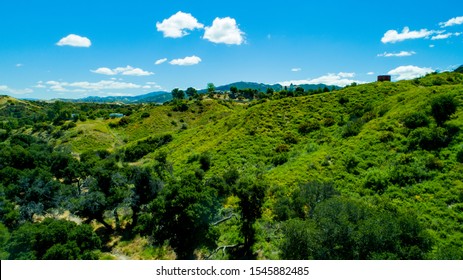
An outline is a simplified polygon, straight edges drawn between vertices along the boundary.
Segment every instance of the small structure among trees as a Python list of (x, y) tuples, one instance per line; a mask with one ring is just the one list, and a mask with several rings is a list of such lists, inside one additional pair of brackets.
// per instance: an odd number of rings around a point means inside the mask
[(391, 76), (389, 75), (380, 75), (377, 77), (377, 81), (380, 82), (388, 81), (389, 83), (391, 80)]
[(120, 118), (124, 117), (124, 114), (120, 113), (113, 113), (109, 114), (109, 117), (112, 118)]

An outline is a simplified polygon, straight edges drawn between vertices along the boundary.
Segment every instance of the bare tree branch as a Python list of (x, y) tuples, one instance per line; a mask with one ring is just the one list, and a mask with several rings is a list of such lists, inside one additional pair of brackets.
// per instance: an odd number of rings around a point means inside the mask
[(222, 250), (223, 254), (225, 254), (226, 250), (230, 248), (234, 248), (243, 245), (241, 244), (235, 244), (233, 245), (225, 245), (217, 247), (206, 259), (210, 259), (210, 258), (221, 250)]
[(220, 220), (212, 223), (211, 226), (215, 226), (228, 220), (229, 220), (234, 217), (236, 217), (238, 216), (234, 213), (231, 214), (231, 215)]

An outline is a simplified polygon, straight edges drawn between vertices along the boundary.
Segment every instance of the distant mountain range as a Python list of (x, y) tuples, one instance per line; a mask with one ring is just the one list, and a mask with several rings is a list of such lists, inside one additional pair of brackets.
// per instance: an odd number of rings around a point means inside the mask
[[(257, 90), (265, 93), (268, 88), (271, 88), (276, 91), (280, 91), (286, 88), (280, 84), (275, 84), (271, 85), (267, 84), (250, 82), (236, 82), (230, 84), (216, 87), (216, 91), (229, 91), (231, 87), (235, 86), (238, 90), (243, 89), (250, 89)], [(287, 86), (288, 89), (294, 89), (297, 87), (301, 87), (305, 90), (316, 90), (320, 88), (329, 87), (329, 88), (333, 87), (323, 84), (303, 84), (301, 85)], [(207, 92), (207, 90), (202, 90), (198, 92)], [(334, 86), (336, 89), (340, 89), (340, 87)]]
[[(125, 104), (134, 103), (163, 103), (172, 99), (172, 96), (170, 92), (162, 91), (158, 91), (141, 95), (133, 96), (109, 96), (105, 97), (93, 96), (77, 99), (60, 99), (58, 100), (69, 102), (81, 102), (104, 103), (127, 103)], [(251, 89), (265, 92), (269, 87), (276, 91), (282, 91), (285, 87), (279, 84), (270, 85), (261, 83), (247, 82), (236, 82), (230, 84), (216, 87), (216, 91), (229, 91), (231, 87), (235, 86), (238, 90), (247, 89)], [(302, 85), (292, 86), (286, 87), (289, 89), (299, 87), (301, 87), (305, 90), (316, 90), (322, 88), (328, 87), (331, 89), (333, 86), (329, 86), (324, 84), (306, 84)], [(198, 90), (199, 93), (207, 93), (207, 89)], [(337, 89), (341, 87), (334, 86)]]
[(91, 96), (87, 97), (78, 99), (58, 99), (62, 101), (73, 102), (81, 102), (104, 103), (127, 103), (125, 104), (132, 103), (163, 103), (172, 99), (171, 92), (159, 91), (157, 92), (153, 92), (141, 95), (131, 96), (105, 96), (107, 97)]

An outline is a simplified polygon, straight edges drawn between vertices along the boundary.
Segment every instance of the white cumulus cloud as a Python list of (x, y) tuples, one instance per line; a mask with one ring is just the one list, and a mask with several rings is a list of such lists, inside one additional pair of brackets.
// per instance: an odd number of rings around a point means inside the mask
[(213, 26), (205, 27), (205, 32), (203, 38), (211, 42), (216, 43), (220, 43), (232, 45), (241, 45), (244, 41), (244, 32), (241, 31), (238, 26), (235, 19), (228, 17), (223, 18), (215, 18), (212, 25)]
[(152, 72), (146, 71), (139, 68), (135, 68), (128, 66), (124, 68), (116, 68), (116, 71), (121, 71), (119, 72), (123, 75), (130, 76), (147, 76), (155, 74)]
[(431, 40), (439, 40), (446, 39), (452, 36), (454, 34), (450, 33), (446, 33), (448, 34), (439, 34), (435, 36), (432, 37)]
[(143, 87), (143, 86), (136, 84), (132, 83), (122, 82), (111, 80), (102, 80), (98, 82), (90, 82), (86, 81), (78, 82), (74, 82), (48, 81), (44, 83), (50, 91), (61, 92), (78, 92), (82, 93), (93, 92), (97, 91), (98, 92), (104, 90), (116, 90), (135, 89), (139, 89)]
[(59, 46), (63, 46), (82, 47), (87, 47), (87, 48), (91, 46), (91, 42), (89, 38), (73, 34), (71, 34), (59, 40), (57, 44)]
[(458, 33), (458, 32), (456, 33), (443, 33), (436, 35), (431, 38), (431, 40), (440, 40), (449, 38), (453, 36), (459, 36), (463, 33)]
[(147, 89), (162, 90), (163, 88), (155, 82), (147, 82), (145, 86), (143, 87)]
[(294, 72), (299, 72), (303, 69), (299, 68), (292, 68), (291, 71)]
[(108, 75), (116, 75), (121, 74), (119, 75), (134, 76), (146, 76), (153, 75), (154, 73), (140, 69), (141, 68), (135, 68), (129, 65), (125, 67), (119, 67), (112, 69), (105, 67), (101, 67), (95, 70), (90, 70), (91, 72), (99, 74)]
[(166, 19), (161, 22), (157, 22), (156, 25), (157, 31), (162, 32), (164, 37), (176, 38), (180, 38), (185, 36), (189, 34), (187, 30), (201, 29), (205, 26), (203, 24), (199, 23), (197, 19), (193, 17), (190, 13), (185, 13), (180, 11)]
[(401, 51), (397, 53), (392, 53), (384, 52), (383, 54), (379, 54), (376, 56), (381, 57), (404, 57), (411, 56), (416, 54), (416, 52), (412, 51)]
[(15, 89), (8, 87), (10, 86), (4, 85), (0, 85), (0, 94), (5, 94), (20, 95), (33, 93), (33, 90), (28, 88), (24, 89)]
[(168, 60), (167, 58), (161, 58), (163, 59), (158, 59), (155, 63), (155, 65), (159, 65), (162, 64)]
[(184, 58), (174, 59), (169, 62), (169, 64), (173, 65), (184, 66), (188, 66), (195, 65), (201, 62), (202, 61), (200, 57), (193, 55), (194, 56), (189, 56)]
[(116, 75), (115, 71), (112, 70), (106, 67), (101, 67), (95, 70), (91, 70), (91, 72), (99, 74), (108, 75)]
[(343, 87), (350, 84), (354, 83), (361, 84), (365, 82), (352, 79), (355, 75), (355, 73), (349, 73), (341, 72), (337, 74), (333, 73), (330, 73), (320, 77), (312, 79), (300, 80), (293, 80), (289, 81), (279, 82), (282, 86), (288, 86), (292, 84), (294, 85), (309, 84), (318, 84), (333, 85)]
[(355, 73), (349, 72), (341, 72), (336, 75), (342, 78), (351, 78), (355, 77)]
[(455, 25), (459, 25), (463, 24), (463, 16), (458, 16), (460, 17), (455, 17), (445, 22), (442, 22), (438, 24), (443, 28), (446, 27), (449, 27)]
[(386, 32), (381, 40), (382, 43), (394, 43), (406, 40), (413, 39), (426, 38), (430, 36), (435, 33), (435, 31), (424, 29), (422, 29), (418, 31), (410, 31), (409, 27), (404, 27), (401, 33), (395, 30), (389, 30)]
[(406, 66), (400, 66), (388, 72), (389, 75), (391, 75), (395, 76), (396, 80), (407, 80), (416, 78), (421, 77), (429, 73), (434, 72), (434, 70), (430, 68), (414, 66), (413, 65), (410, 65)]

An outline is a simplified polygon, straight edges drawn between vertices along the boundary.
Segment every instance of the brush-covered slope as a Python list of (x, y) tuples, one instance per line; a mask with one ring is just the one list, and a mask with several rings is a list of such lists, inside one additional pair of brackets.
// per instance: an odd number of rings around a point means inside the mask
[[(255, 225), (256, 237), (254, 248), (260, 258), (292, 257), (285, 253), (285, 228), (296, 228), (303, 223), (308, 227), (321, 227), (323, 220), (317, 220), (308, 204), (302, 208), (315, 217), (302, 222), (291, 218), (294, 205), (299, 203), (295, 196), (306, 183), (331, 185), (342, 197), (360, 201), (369, 209), (376, 209), (384, 221), (394, 213), (412, 213), (408, 218), (418, 220), (429, 237), (430, 250), (424, 255), (395, 255), (390, 258), (463, 258), (461, 251), (463, 244), (463, 145), (463, 73), (441, 73), (409, 81), (376, 83), (348, 87), (338, 91), (305, 96), (283, 98), (277, 94), (272, 97), (247, 103), (210, 99), (173, 102), (162, 106), (147, 105), (105, 108), (99, 116), (72, 122), (66, 121), (43, 130), (39, 127), (21, 128), (21, 132), (29, 133), (47, 140), (58, 150), (71, 150), (76, 157), (89, 151), (106, 150), (116, 155), (121, 166), (156, 166), (160, 157), (167, 154), (167, 161), (173, 164), (174, 175), (179, 177), (202, 168), (197, 159), (204, 156), (210, 159), (210, 166), (203, 168), (205, 181), (222, 176), (231, 170), (237, 170), (241, 176), (249, 175), (268, 183), (261, 216)], [(238, 224), (220, 225), (218, 245), (231, 244), (238, 234)], [(238, 208), (239, 200), (235, 194), (224, 201), (224, 209)], [(412, 244), (419, 239), (420, 232), (415, 236), (400, 236)], [(108, 113), (125, 113), (123, 118), (107, 118)], [(350, 258), (374, 258), (375, 256), (357, 255)], [(411, 225), (398, 216), (399, 224)], [(376, 232), (371, 235), (379, 238), (380, 233)], [(386, 254), (375, 258), (387, 258)], [(331, 258), (328, 254), (320, 258)]]
[[(208, 153), (212, 160), (212, 166), (206, 175), (221, 174), (232, 166), (243, 172), (263, 173), (276, 191), (269, 199), (269, 208), (282, 195), (289, 195), (296, 186), (311, 181), (333, 182), (336, 189), (349, 196), (380, 196), (401, 207), (408, 208), (418, 213), (420, 219), (435, 239), (442, 244), (463, 244), (463, 200), (462, 165), (463, 114), (460, 105), (450, 119), (440, 123), (433, 117), (432, 104), (443, 96), (451, 96), (456, 104), (463, 104), (463, 75), (456, 73), (433, 74), (413, 81), (374, 83), (350, 87), (338, 91), (308, 96), (256, 101), (246, 104), (212, 100), (189, 102), (186, 112), (173, 111), (174, 106), (146, 107), (130, 116), (128, 124), (107, 129), (106, 136), (120, 140), (107, 145), (117, 147), (136, 145), (136, 141), (147, 137), (170, 133), (173, 137), (172, 142), (160, 149), (143, 157), (138, 163), (149, 165), (158, 153), (166, 151), (178, 174), (198, 167), (188, 160), (198, 154)], [(86, 137), (88, 122), (79, 124), (73, 130), (84, 132), (70, 141), (70, 145), (78, 151), (83, 148), (82, 142)], [(98, 125), (115, 124), (119, 120), (108, 120)], [(150, 114), (146, 119), (140, 116), (146, 112)]]

